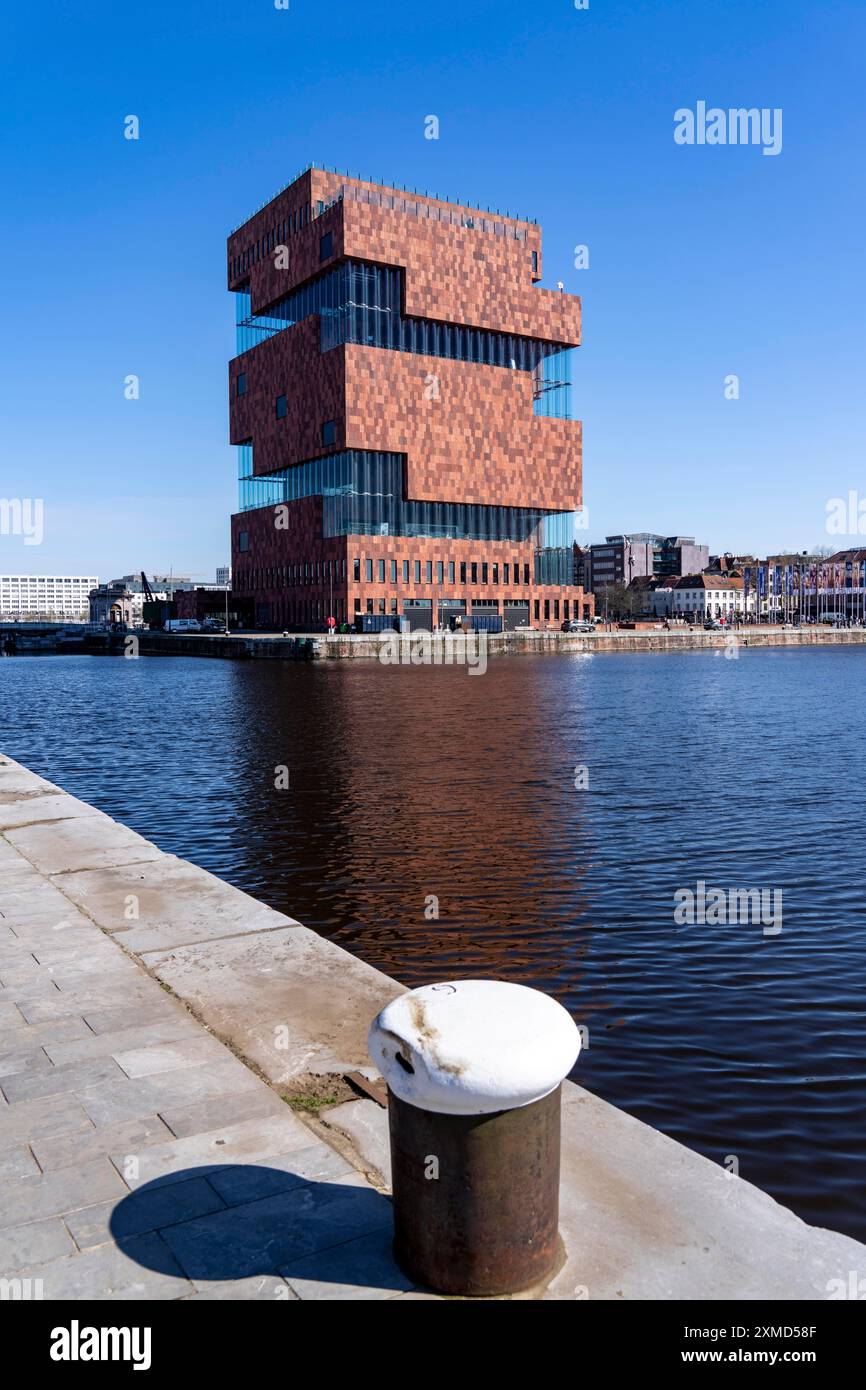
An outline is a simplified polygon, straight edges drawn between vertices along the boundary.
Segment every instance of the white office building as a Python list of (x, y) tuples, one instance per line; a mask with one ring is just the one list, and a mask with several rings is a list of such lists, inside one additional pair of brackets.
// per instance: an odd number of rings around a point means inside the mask
[(89, 592), (99, 584), (97, 576), (62, 576), (0, 575), (0, 622), (19, 621), (87, 621), (89, 614)]

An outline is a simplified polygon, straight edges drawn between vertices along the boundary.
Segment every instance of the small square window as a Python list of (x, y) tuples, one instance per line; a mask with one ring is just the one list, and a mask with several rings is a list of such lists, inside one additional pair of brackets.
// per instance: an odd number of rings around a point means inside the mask
[(246, 373), (239, 373), (236, 379), (236, 393), (238, 397), (246, 395)]
[(321, 433), (323, 446), (328, 446), (333, 445), (336, 441), (336, 422), (333, 420), (323, 422)]
[(287, 400), (285, 395), (281, 395), (276, 398), (276, 418), (281, 419), (286, 418), (287, 412)]
[(333, 253), (333, 237), (331, 231), (320, 237), (320, 262), (323, 262), (331, 257)]

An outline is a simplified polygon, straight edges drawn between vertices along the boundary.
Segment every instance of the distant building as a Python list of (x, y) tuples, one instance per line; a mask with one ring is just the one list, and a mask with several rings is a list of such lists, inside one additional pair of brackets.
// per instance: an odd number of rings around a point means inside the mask
[[(717, 620), (728, 622), (736, 616), (743, 617), (745, 613), (744, 586), (742, 578), (730, 577), (720, 574), (703, 573), (684, 575), (674, 583), (672, 592), (673, 606), (668, 616), (692, 619), (696, 621)], [(748, 602), (748, 610), (750, 614), (754, 613), (755, 594), (751, 591)]]
[(227, 614), (229, 629), (252, 628), (255, 620), (254, 604), (251, 598), (240, 598), (222, 585), (202, 585), (192, 589), (174, 591), (177, 617), (192, 619), (202, 622), (210, 620), (223, 625)]
[[(158, 590), (166, 596), (178, 589), (190, 590), (196, 587), (195, 583), (190, 576), (153, 573), (147, 575), (148, 583), (156, 596)], [(122, 585), (132, 593), (143, 593), (143, 588), (141, 572), (122, 576), (117, 579), (108, 582), (112, 585)]]
[(673, 593), (680, 576), (641, 576), (633, 581), (629, 587), (631, 591), (639, 595), (641, 604), (640, 613), (657, 617), (666, 617), (672, 615), (674, 608)]
[[(141, 613), (140, 596), (133, 595), (121, 581), (114, 581), (94, 587), (89, 594), (89, 617), (91, 622), (101, 624), (109, 623), (132, 626), (141, 621)], [(137, 619), (134, 600), (139, 599)]]
[(77, 622), (86, 621), (89, 608), (88, 597), (91, 589), (98, 584), (98, 577), (61, 576), (0, 575), (0, 621), (64, 621)]
[(231, 582), (231, 576), (232, 572), (230, 566), (221, 566), (216, 568), (215, 577), (217, 585), (225, 588), (230, 586)]
[(595, 544), (590, 547), (591, 587), (596, 596), (606, 587), (613, 585), (629, 585), (633, 580), (643, 576), (660, 577), (696, 573), (705, 568), (709, 562), (709, 546), (695, 544), (694, 536), (663, 536), (653, 533), (633, 533), (607, 536), (603, 544)]

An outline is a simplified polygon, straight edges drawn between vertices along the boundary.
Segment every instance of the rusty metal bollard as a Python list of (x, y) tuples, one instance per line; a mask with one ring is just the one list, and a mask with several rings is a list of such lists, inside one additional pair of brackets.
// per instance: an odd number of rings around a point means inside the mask
[(549, 996), (521, 985), (478, 979), (430, 985), (404, 994), (387, 1005), (370, 1025), (368, 1051), (388, 1084), (396, 1260), (413, 1280), (441, 1293), (482, 1296), (518, 1292), (551, 1277), (558, 1260), (561, 1082), (575, 1064), (580, 1048), (579, 1031), (565, 1009)]

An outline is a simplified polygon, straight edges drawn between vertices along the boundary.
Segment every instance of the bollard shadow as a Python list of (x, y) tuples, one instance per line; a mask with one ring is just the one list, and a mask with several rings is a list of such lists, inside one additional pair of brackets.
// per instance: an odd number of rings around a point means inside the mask
[[(108, 1222), (111, 1236), (128, 1258), (162, 1275), (187, 1278), (199, 1286), (259, 1276), (283, 1276), (302, 1294), (328, 1296), (322, 1285), (356, 1286), (362, 1290), (408, 1291), (414, 1287), (395, 1263), (391, 1249), (393, 1230), (391, 1201), (373, 1189), (351, 1183), (313, 1181), (290, 1170), (249, 1164), (225, 1164), (182, 1169), (144, 1184), (115, 1205)], [(340, 1297), (339, 1286), (331, 1296)]]

